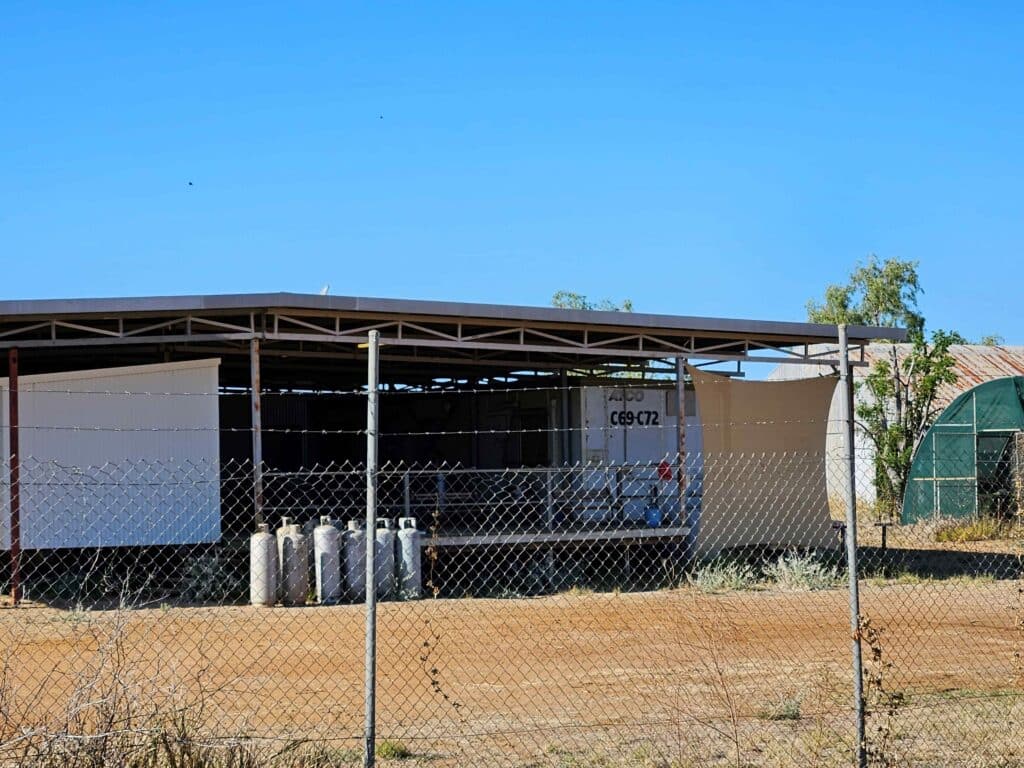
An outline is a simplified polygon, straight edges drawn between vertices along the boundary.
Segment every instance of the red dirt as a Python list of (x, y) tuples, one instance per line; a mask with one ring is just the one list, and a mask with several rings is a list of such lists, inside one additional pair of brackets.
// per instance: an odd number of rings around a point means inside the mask
[[(446, 751), (479, 739), (497, 750), (538, 752), (584, 727), (641, 731), (675, 723), (682, 713), (702, 722), (738, 717), (753, 720), (785, 697), (800, 696), (804, 717), (848, 718), (850, 637), (846, 592), (739, 592), (709, 596), (687, 589), (643, 594), (567, 594), (531, 599), (499, 600), (464, 599), (381, 604), (379, 623), (379, 733)], [(89, 669), (101, 671), (91, 698), (115, 675), (144, 703), (202, 698), (204, 723), (215, 734), (357, 739), (363, 726), (363, 608), (359, 606), (257, 609), (245, 607), (151, 609), (123, 612), (70, 613), (37, 606), (0, 611), (0, 638), (9, 655), (5, 695), (10, 727), (45, 723), (57, 729), (76, 690), (83, 701)], [(864, 587), (862, 611), (882, 633), (883, 661), (892, 661), (885, 687), (915, 694), (1020, 690), (1021, 610), (1017, 582)]]

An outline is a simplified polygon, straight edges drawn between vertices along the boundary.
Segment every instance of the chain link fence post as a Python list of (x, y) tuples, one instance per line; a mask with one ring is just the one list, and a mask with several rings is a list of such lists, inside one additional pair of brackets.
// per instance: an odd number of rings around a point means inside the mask
[(843, 432), (843, 461), (845, 469), (845, 483), (844, 492), (846, 523), (846, 534), (845, 538), (849, 584), (849, 602), (853, 663), (853, 677), (856, 725), (856, 757), (858, 768), (866, 768), (867, 762), (865, 734), (865, 712), (859, 596), (856, 503), (856, 467), (854, 437), (854, 391), (849, 362), (849, 351), (846, 324), (839, 324), (838, 329), (840, 352), (841, 417)]
[(377, 503), (378, 421), (379, 351), (379, 330), (370, 330), (368, 336), (367, 391), (367, 452), (366, 475), (366, 589), (365, 593), (366, 613), (365, 678), (365, 729), (363, 766), (370, 768), (375, 765), (376, 641), (376, 577), (375, 560)]

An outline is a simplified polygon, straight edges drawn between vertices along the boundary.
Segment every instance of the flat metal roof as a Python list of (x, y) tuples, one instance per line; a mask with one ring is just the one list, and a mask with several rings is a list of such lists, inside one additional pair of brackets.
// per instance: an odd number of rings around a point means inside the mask
[[(702, 317), (631, 312), (584, 310), (476, 303), (302, 294), (280, 292), (272, 293), (65, 299), (0, 300), (0, 321), (97, 316), (106, 317), (192, 313), (261, 313), (288, 309), (333, 313), (377, 315), (401, 315), (428, 318), (538, 323), (568, 326), (590, 326), (606, 328), (659, 330), (688, 333), (704, 337), (717, 334), (733, 337), (768, 338), (777, 343), (796, 345), (837, 339), (837, 329), (834, 325), (799, 322)], [(903, 341), (907, 332), (900, 328), (849, 326), (847, 335), (851, 341), (864, 342), (874, 340)]]
[[(371, 330), (379, 331), (384, 368), (392, 383), (421, 384), (442, 376), (467, 380), (528, 372), (593, 374), (626, 370), (674, 375), (678, 359), (705, 365), (759, 363), (798, 362), (837, 364), (836, 354), (821, 351), (823, 345), (838, 341), (836, 325), (453, 302), (276, 293), (0, 301), (0, 352), (19, 348), (25, 374), (212, 357), (222, 357), (221, 378), (224, 385), (246, 385), (252, 342), (259, 341), (264, 381), (268, 386), (310, 388), (357, 385), (365, 375), (366, 350), (361, 347)], [(874, 339), (901, 340), (906, 336), (902, 329), (849, 327), (852, 366), (863, 365), (863, 348)], [(0, 354), (0, 374), (6, 369), (6, 354)]]

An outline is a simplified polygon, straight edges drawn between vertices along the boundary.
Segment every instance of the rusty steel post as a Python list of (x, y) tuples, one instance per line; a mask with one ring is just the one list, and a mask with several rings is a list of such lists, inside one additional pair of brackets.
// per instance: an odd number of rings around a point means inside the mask
[(678, 421), (677, 426), (677, 448), (678, 464), (677, 477), (680, 508), (679, 515), (681, 525), (687, 525), (686, 494), (688, 485), (686, 447), (686, 414), (685, 391), (685, 374), (687, 359), (679, 356), (676, 360), (676, 389)]
[(260, 360), (260, 343), (258, 339), (251, 339), (250, 344), (251, 403), (253, 478), (254, 516), (256, 525), (264, 523), (263, 453), (262, 448), (261, 387)]
[(10, 348), (8, 356), (9, 367), (8, 384), (9, 417), (8, 421), (9, 437), (10, 538), (10, 551), (11, 599), (17, 605), (21, 599), (20, 567), (21, 551), (20, 511), (20, 457), (19, 434), (18, 377), (18, 349)]

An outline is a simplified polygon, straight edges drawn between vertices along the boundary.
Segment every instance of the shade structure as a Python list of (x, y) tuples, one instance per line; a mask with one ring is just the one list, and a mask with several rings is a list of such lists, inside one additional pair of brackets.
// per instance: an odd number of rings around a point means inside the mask
[[(788, 381), (744, 382), (691, 369), (703, 433), (703, 491), (697, 537), (697, 553), (704, 557), (735, 547), (806, 548), (825, 548), (837, 544), (832, 531), (826, 483), (825, 445), (829, 408), (838, 379), (833, 376)], [(758, 467), (756, 472), (735, 470), (738, 464)]]

